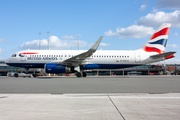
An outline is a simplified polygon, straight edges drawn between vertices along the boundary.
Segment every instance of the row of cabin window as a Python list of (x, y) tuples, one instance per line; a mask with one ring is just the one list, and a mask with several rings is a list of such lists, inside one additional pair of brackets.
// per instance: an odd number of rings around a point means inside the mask
[[(30, 55), (30, 57), (63, 57), (63, 55)], [(64, 55), (65, 57), (69, 56), (67, 57), (73, 57), (73, 54), (72, 56), (70, 55)]]
[(110, 57), (114, 58), (112, 57), (117, 58), (115, 57), (120, 58), (122, 57), (123, 58), (129, 58), (129, 56), (114, 56), (108, 55), (110, 56), (106, 55), (108, 56), (104, 55), (105, 56), (101, 55), (103, 56), (99, 55), (95, 55), (91, 57)]
[[(63, 57), (63, 55), (30, 55), (30, 57)], [(120, 58), (122, 57), (123, 58), (129, 58), (129, 56), (114, 56), (108, 55), (110, 56), (106, 55), (108, 56), (104, 55), (105, 56), (101, 55), (103, 56), (99, 55), (95, 55), (90, 57), (110, 57), (114, 58), (112, 57), (117, 58), (115, 57)], [(70, 55), (64, 55), (65, 57), (69, 56), (67, 57), (73, 57), (73, 54), (72, 56)]]

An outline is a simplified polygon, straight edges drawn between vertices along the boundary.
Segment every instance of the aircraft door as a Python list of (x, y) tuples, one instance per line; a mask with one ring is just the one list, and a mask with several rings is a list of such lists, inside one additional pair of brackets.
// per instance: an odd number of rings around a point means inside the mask
[(140, 52), (135, 52), (135, 62), (141, 62), (141, 57)]
[(26, 61), (26, 55), (22, 55), (21, 58), (22, 63), (23, 62)]

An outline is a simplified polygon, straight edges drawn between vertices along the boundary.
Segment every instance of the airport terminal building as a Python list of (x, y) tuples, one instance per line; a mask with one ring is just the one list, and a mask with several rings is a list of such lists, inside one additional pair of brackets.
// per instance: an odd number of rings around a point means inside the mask
[[(151, 64), (139, 66), (129, 68), (121, 69), (98, 69), (88, 70), (86, 71), (88, 76), (92, 76), (109, 75), (134, 75), (132, 74), (139, 75), (152, 75), (169, 74), (174, 74), (179, 75), (180, 73), (180, 63), (153, 63), (155, 64)], [(7, 73), (14, 70), (18, 70), (20, 72), (25, 72), (25, 69), (20, 67), (15, 67), (9, 66), (4, 62), (6, 61), (0, 61), (0, 76), (7, 76)], [(43, 71), (43, 69), (33, 68), (28, 70), (30, 71), (28, 72), (33, 73), (38, 73), (42, 71)]]

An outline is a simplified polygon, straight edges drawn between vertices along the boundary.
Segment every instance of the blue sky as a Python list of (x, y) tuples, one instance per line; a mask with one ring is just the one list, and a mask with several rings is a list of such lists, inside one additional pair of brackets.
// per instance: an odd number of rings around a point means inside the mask
[(180, 44), (179, 40), (180, 34), (180, 0), (110, 0), (46, 0), (1, 0), (0, 11), (0, 59), (5, 59), (9, 57), (14, 53), (21, 50), (32, 49), (39, 49), (39, 33), (41, 33), (41, 49), (47, 49), (47, 40), (48, 36), (47, 31), (49, 31), (50, 41), (50, 49), (60, 49), (58, 50), (70, 49), (77, 50), (77, 35), (80, 35), (79, 39), (80, 41), (80, 49), (88, 50), (91, 46), (99, 37), (103, 35), (102, 43), (99, 47), (99, 49), (106, 50), (136, 50), (143, 46), (157, 28), (164, 22), (172, 23), (172, 26), (167, 44), (166, 51), (176, 51), (176, 57), (167, 62), (180, 62)]

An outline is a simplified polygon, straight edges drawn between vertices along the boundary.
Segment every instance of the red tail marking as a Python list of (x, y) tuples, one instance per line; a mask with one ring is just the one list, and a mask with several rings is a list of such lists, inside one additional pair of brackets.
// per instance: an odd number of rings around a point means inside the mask
[(169, 35), (170, 27), (166, 27), (168, 28), (165, 28), (156, 33), (154, 33), (152, 37), (149, 39), (151, 40), (159, 36), (164, 35)]
[(175, 55), (173, 54), (169, 56), (164, 59), (169, 59), (175, 57)]
[(145, 46), (144, 49), (146, 52), (156, 52), (160, 54), (160, 53), (164, 53), (165, 52), (160, 50), (160, 49), (153, 47), (149, 47)]

